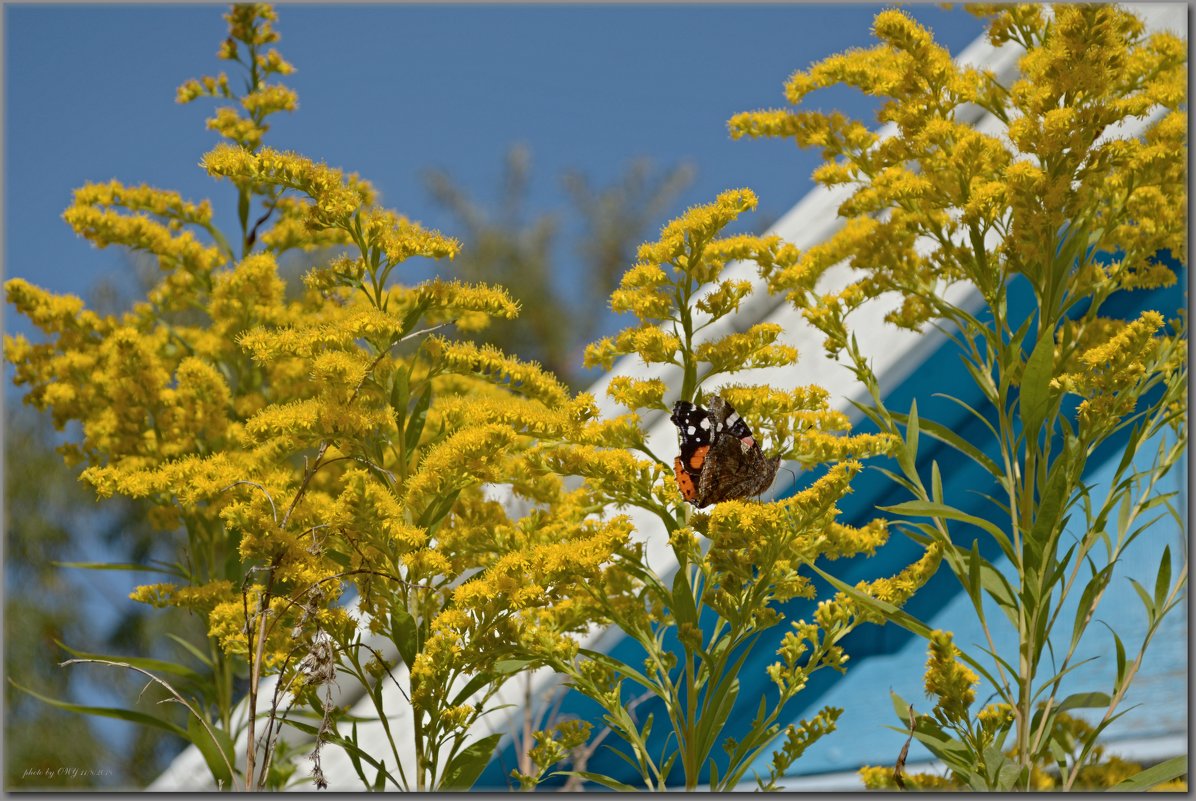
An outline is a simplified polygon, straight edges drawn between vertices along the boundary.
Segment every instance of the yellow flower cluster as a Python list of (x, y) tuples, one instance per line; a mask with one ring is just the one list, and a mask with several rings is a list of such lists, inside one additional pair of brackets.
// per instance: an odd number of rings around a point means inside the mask
[[(164, 281), (150, 296), (151, 301), (168, 310), (177, 310), (191, 305), (200, 292), (210, 285), (212, 271), (225, 262), (225, 257), (218, 248), (201, 243), (190, 230), (182, 230), (182, 225), (191, 223), (210, 231), (211, 209), (207, 202), (195, 204), (184, 201), (178, 193), (156, 190), (146, 186), (128, 188), (113, 180), (107, 184), (89, 184), (76, 191), (73, 204), (63, 213), (63, 218), (77, 233), (101, 248), (116, 244), (156, 256), (161, 269), (168, 274)], [(118, 212), (117, 208), (127, 209), (131, 214)], [(166, 222), (160, 222), (152, 216), (162, 217)]]
[(1156, 367), (1154, 356), (1159, 350), (1159, 342), (1154, 335), (1164, 324), (1162, 316), (1155, 311), (1145, 311), (1137, 320), (1124, 326), (1106, 341), (1079, 354), (1078, 363), (1079, 371), (1062, 374), (1052, 382), (1055, 386), (1080, 395), (1086, 399), (1081, 403), (1078, 415), (1082, 425), (1088, 428), (1098, 428), (1112, 424), (1133, 411), (1141, 394), (1138, 390)]
[[(903, 302), (886, 320), (916, 330), (945, 313), (934, 300), (950, 284), (964, 280), (976, 286), (991, 304), (1009, 276), (1024, 273), (1040, 295), (1056, 303), (1088, 294), (1102, 299), (1115, 289), (1164, 286), (1177, 278), (1155, 255), (1162, 250), (1186, 259), (1186, 55), (1183, 42), (1167, 32), (1145, 37), (1134, 13), (1114, 5), (1070, 4), (1055, 8), (1049, 18), (1038, 6), (982, 6), (972, 11), (991, 18), (989, 36), (996, 43), (1012, 40), (1026, 48), (1018, 80), (1002, 87), (991, 74), (955, 64), (928, 32), (901, 10), (878, 13), (873, 27), (879, 46), (835, 55), (791, 76), (784, 89), (787, 102), (797, 106), (814, 90), (842, 83), (883, 99), (876, 119), (896, 124), (896, 134), (881, 141), (857, 121), (813, 111), (767, 110), (734, 115), (729, 124), (732, 136), (790, 136), (802, 147), (821, 147), (824, 161), (814, 178), (827, 185), (852, 184), (855, 192), (840, 207), (844, 228), (767, 278), (771, 291), (784, 291), (826, 335), (832, 354), (848, 346), (841, 319), (864, 300), (888, 292), (898, 292)], [(863, 276), (844, 291), (827, 297), (814, 294), (815, 283), (827, 268), (845, 260)], [(1004, 132), (984, 135), (958, 119), (968, 104), (978, 104), (1007, 126)], [(1105, 136), (1117, 124), (1160, 110), (1164, 112), (1139, 140)], [(1088, 255), (1092, 249), (1121, 253), (1114, 266), (1100, 269)], [(1087, 238), (1088, 251), (1063, 248), (1067, 236)], [(983, 243), (993, 231), (1003, 242), (995, 250)], [(931, 245), (929, 252), (914, 249), (919, 242)]]
[[(264, 79), (272, 75), (286, 75), (294, 72), (294, 67), (283, 59), (275, 48), (262, 53), (262, 47), (281, 38), (271, 25), (277, 19), (274, 10), (267, 4), (238, 4), (224, 17), (229, 26), (229, 36), (222, 44), (218, 55), (221, 59), (239, 62), (246, 71), (248, 88), (243, 96), (238, 97), (231, 88), (226, 73), (186, 81), (176, 91), (176, 102), (183, 104), (205, 97), (237, 100), (247, 116), (243, 116), (236, 108), (227, 106), (217, 109), (215, 115), (207, 120), (207, 127), (250, 151), (257, 149), (269, 128), (265, 118), (280, 111), (293, 111), (297, 106), (297, 94), (286, 86), (265, 84)], [(242, 58), (240, 44), (249, 50)]]
[(665, 410), (664, 396), (666, 389), (665, 383), (659, 379), (638, 379), (627, 376), (613, 376), (607, 388), (607, 395), (623, 406), (630, 409), (636, 409), (640, 408)]
[(467, 342), (454, 342), (435, 335), (425, 340), (423, 348), (438, 370), (476, 376), (525, 396), (539, 401), (549, 408), (557, 408), (565, 406), (569, 399), (568, 391), (560, 382), (533, 362), (523, 362), (508, 356), (492, 345), (478, 345)]
[(979, 681), (977, 675), (958, 660), (959, 650), (953, 645), (951, 633), (937, 630), (932, 633), (929, 645), (929, 655), (925, 674), (926, 696), (937, 698), (933, 713), (944, 723), (965, 724), (968, 719), (968, 712), (975, 699), (975, 688)]

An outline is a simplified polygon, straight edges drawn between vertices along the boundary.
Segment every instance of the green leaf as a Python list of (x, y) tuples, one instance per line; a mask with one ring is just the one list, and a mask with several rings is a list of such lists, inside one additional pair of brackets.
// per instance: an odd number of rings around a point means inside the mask
[(410, 455), (418, 444), (424, 428), (428, 409), (430, 405), (432, 390), (429, 382), (425, 387), (416, 402), (406, 426), (405, 437), (405, 452)]
[(975, 605), (981, 609), (981, 598), (980, 593), (981, 585), (980, 580), (981, 558), (978, 548), (978, 539), (973, 538), (972, 545), (968, 557), (968, 575), (966, 588)]
[(52, 561), (51, 563), (54, 567), (78, 569), (123, 571), (152, 572), (181, 578), (185, 578), (183, 572), (176, 568), (137, 563), (78, 562), (70, 562)]
[(498, 675), (511, 675), (522, 671), (534, 662), (528, 659), (507, 659), (500, 660), (493, 665), (493, 672)]
[(1064, 711), (1071, 709), (1106, 709), (1112, 703), (1112, 699), (1107, 693), (1099, 692), (1084, 692), (1070, 695), (1061, 702), (1058, 709)]
[(1151, 596), (1142, 586), (1139, 582), (1130, 577), (1129, 580), (1142, 601), (1146, 610), (1148, 615), (1148, 619), (1153, 620), (1156, 615), (1156, 609)]
[(909, 414), (906, 419), (906, 434), (903, 448), (897, 454), (898, 461), (907, 476), (916, 476), (916, 464), (919, 436), (919, 424), (916, 401), (912, 401)]
[(484, 672), (476, 675), (458, 692), (452, 697), (451, 704), (455, 707), (463, 704), (475, 693), (495, 680), (495, 676), (492, 673)]
[(399, 429), (404, 431), (407, 408), (409, 400), (409, 370), (405, 367), (399, 367), (396, 371), (390, 397), (390, 404), (395, 414)]
[(437, 790), (467, 790), (471, 788), (494, 754), (497, 744), (502, 737), (502, 733), (495, 733), (471, 744), (454, 758), (442, 774)]
[(227, 731), (213, 727), (211, 733), (196, 716), (189, 714), (187, 725), (188, 739), (201, 753), (214, 779), (227, 789), (232, 787), (232, 775), (231, 768), (234, 758), (234, 745)]
[(105, 655), (85, 652), (72, 648), (55, 639), (55, 643), (76, 658), (85, 660), (90, 659), (124, 663), (137, 668), (151, 672), (159, 672), (177, 676), (190, 681), (198, 683), (203, 682), (200, 674), (187, 666), (163, 660), (141, 657)]
[(385, 782), (388, 774), (385, 768), (385, 760), (382, 760), (372, 788), (374, 792), (382, 792), (385, 788)]
[(210, 656), (202, 652), (198, 647), (179, 636), (175, 634), (167, 632), (165, 636), (173, 640), (186, 650), (207, 667), (211, 667), (212, 664)]
[(559, 772), (553, 775), (558, 775), (577, 776), (616, 791), (629, 792), (641, 792), (643, 788), (638, 788), (615, 780), (604, 775), (583, 771), (569, 771), (567, 772)]
[(672, 604), (673, 612), (678, 624), (687, 623), (695, 626), (699, 621), (690, 583), (688, 579), (687, 572), (683, 569), (678, 569), (674, 577), (672, 591)]
[(1164, 549), (1161, 559), (1155, 585), (1154, 598), (1154, 603), (1157, 608), (1161, 608), (1165, 602), (1170, 585), (1171, 569), (1171, 558), (1169, 544)]
[(809, 567), (830, 583), (838, 590), (846, 594), (858, 603), (880, 612), (888, 622), (892, 622), (928, 640), (932, 633), (930, 628), (924, 623), (890, 603), (872, 597), (826, 572), (813, 563), (807, 563)]
[(391, 636), (405, 665), (409, 667), (413, 665), (417, 652), (417, 626), (414, 618), (406, 608), (395, 606), (391, 610)]
[(660, 771), (660, 779), (662, 783), (666, 783), (669, 776), (678, 756), (680, 755), (680, 751), (674, 751), (665, 761)]
[(1019, 404), (1024, 434), (1028, 442), (1036, 440), (1050, 404), (1050, 382), (1053, 376), (1055, 352), (1055, 344), (1052, 331), (1048, 329), (1042, 334), (1025, 366), (1022, 377)]
[(912, 710), (912, 706), (893, 690), (890, 690), (890, 695), (896, 715), (901, 722), (903, 726), (908, 727), (909, 718)]
[(109, 717), (165, 730), (184, 740), (189, 739), (186, 730), (175, 724), (148, 714), (125, 709), (89, 706), (65, 702), (41, 694), (18, 684), (9, 677), (9, 683), (19, 690), (46, 703), (61, 709), (82, 714), (100, 717)]
[(919, 419), (919, 429), (931, 437), (947, 444), (970, 458), (998, 480), (1004, 477), (1003, 472), (992, 459), (977, 447), (960, 436), (948, 427), (927, 419)]
[(445, 496), (437, 499), (435, 503), (429, 505), (421, 516), (419, 522), (421, 527), (431, 530), (445, 518), (451, 511), (462, 489), (457, 489)]
[(970, 524), (980, 528), (988, 533), (995, 539), (1011, 562), (1017, 564), (1016, 554), (1008, 537), (999, 527), (987, 520), (968, 514), (948, 505), (919, 500), (912, 500), (892, 506), (880, 507), (882, 510), (904, 515), (921, 516), (949, 519)]
[[(1069, 464), (1067, 458), (1058, 458), (1052, 467), (1046, 486), (1042, 490), (1027, 545), (1033, 544), (1040, 555), (1051, 531), (1061, 531), (1064, 526), (1059, 524), (1059, 519), (1069, 493)], [(1035, 563), (1041, 563), (1036, 558)]]
[(1115, 644), (1117, 676), (1115, 685), (1115, 690), (1119, 690), (1122, 686), (1126, 675), (1126, 654), (1124, 646), (1119, 636), (1110, 628)]
[(1089, 579), (1082, 592), (1076, 611), (1071, 642), (1072, 646), (1077, 643), (1088, 623), (1093, 601), (1098, 593), (1104, 589), (1115, 564), (1108, 564)]
[(1146, 769), (1128, 778), (1111, 788), (1115, 792), (1138, 792), (1147, 790), (1185, 775), (1188, 773), (1188, 759), (1186, 755), (1181, 755), (1170, 759)]

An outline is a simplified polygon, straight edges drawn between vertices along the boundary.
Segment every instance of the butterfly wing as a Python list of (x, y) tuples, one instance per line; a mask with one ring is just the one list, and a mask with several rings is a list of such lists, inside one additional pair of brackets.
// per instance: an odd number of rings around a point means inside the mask
[(674, 468), (677, 484), (685, 500), (693, 502), (698, 498), (698, 488), (711, 442), (712, 423), (707, 410), (686, 401), (679, 401), (674, 405), (672, 414), (670, 418), (678, 430), (680, 455), (675, 458)]
[(712, 424), (711, 444), (705, 459), (706, 468), (698, 478), (696, 505), (700, 508), (723, 501), (759, 496), (771, 486), (779, 465), (779, 457), (771, 459), (765, 457), (749, 426), (720, 395), (711, 400), (709, 414)]

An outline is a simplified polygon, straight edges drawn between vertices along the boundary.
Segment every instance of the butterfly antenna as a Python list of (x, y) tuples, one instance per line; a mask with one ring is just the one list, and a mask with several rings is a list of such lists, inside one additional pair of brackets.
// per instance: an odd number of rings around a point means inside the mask
[(793, 482), (791, 487), (791, 491), (796, 491), (796, 473), (792, 470), (786, 467), (782, 466), (780, 469), (784, 470), (789, 473), (793, 478)]

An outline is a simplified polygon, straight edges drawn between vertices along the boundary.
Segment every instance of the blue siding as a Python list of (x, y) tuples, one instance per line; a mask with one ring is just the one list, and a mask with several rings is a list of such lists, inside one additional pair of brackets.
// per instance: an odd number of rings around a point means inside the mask
[[(843, 641), (851, 657), (846, 675), (820, 670), (786, 711), (790, 721), (808, 717), (827, 704), (844, 707), (838, 731), (811, 748), (795, 768), (795, 774), (813, 774), (853, 768), (863, 764), (892, 764), (905, 738), (885, 727), (894, 725), (890, 688), (915, 704), (925, 700), (921, 685), (926, 643), (895, 626), (864, 625)], [(1126, 704), (1142, 704), (1110, 729), (1110, 737), (1186, 731), (1186, 615), (1176, 611), (1149, 651), (1143, 676)], [(948, 392), (976, 407), (981, 400), (952, 345), (941, 349), (885, 398), (891, 410), (906, 412), (916, 397), (920, 415), (943, 423), (973, 443), (989, 443), (992, 437), (981, 424), (952, 402), (930, 396), (932, 392)], [(1177, 573), (1185, 533), (1167, 529), (1165, 522), (1139, 539), (1120, 568), (1099, 614), (1118, 630), (1131, 654), (1143, 624), (1142, 608), (1124, 575), (1152, 577), (1164, 544), (1171, 543)], [(932, 459), (940, 464), (945, 496), (966, 512), (991, 519), (994, 508), (979, 493), (996, 494), (994, 479), (952, 449), (923, 436), (919, 456), (919, 467), (928, 475)], [(982, 641), (970, 604), (945, 566), (906, 606), (908, 612), (939, 627), (954, 630), (961, 645)], [(763, 634), (742, 668), (740, 700), (725, 733), (738, 739), (747, 729), (762, 691), (768, 699), (777, 696), (765, 673), (788, 626), (784, 623)], [(873, 558), (835, 561), (831, 566), (838, 577), (851, 583), (897, 572), (921, 555), (921, 548), (897, 533)], [(909, 498), (877, 470), (867, 470), (852, 484), (855, 491), (840, 504), (844, 522), (861, 526), (878, 513), (874, 510)], [(1147, 307), (1169, 311), (1186, 305), (1186, 289), (1182, 285), (1148, 292), (1122, 293), (1105, 304), (1104, 315), (1131, 318)], [(637, 785), (638, 778), (626, 761), (606, 748), (623, 746), (609, 737), (586, 768)], [(507, 787), (515, 757), (509, 740), (479, 779), (478, 789)], [(1090, 462), (1090, 481), (1100, 482), (1115, 466), (1126, 440), (1111, 440)], [(1096, 689), (1105, 687), (1111, 659), (1095, 661), (1076, 671), (1072, 686)], [(658, 721), (648, 749), (659, 752), (665, 745), (666, 721), (661, 704), (654, 698), (636, 708), (640, 720), (653, 713)], [(560, 712), (593, 721), (596, 732), (603, 724), (594, 704), (571, 693)], [(637, 644), (624, 638), (611, 652), (634, 666), (643, 660)], [(1031, 311), (1029, 293), (1014, 287), (1010, 294), (1010, 316)], [(798, 600), (783, 607), (787, 620), (810, 619), (814, 604)], [(1092, 655), (1111, 654), (1111, 637), (1095, 630), (1086, 646)], [(951, 529), (958, 542), (969, 545), (975, 534), (959, 523)], [(997, 564), (1000, 552), (983, 537), (981, 551)], [(1174, 489), (1186, 493), (1186, 469), (1173, 476)], [(911, 748), (911, 762), (927, 756)], [(808, 473), (800, 478), (803, 486), (815, 477)], [(679, 770), (674, 770), (673, 781), (683, 782)], [(720, 748), (714, 758), (726, 760)], [(1185, 279), (1184, 267), (1173, 263)], [(767, 758), (759, 766), (766, 772)]]

